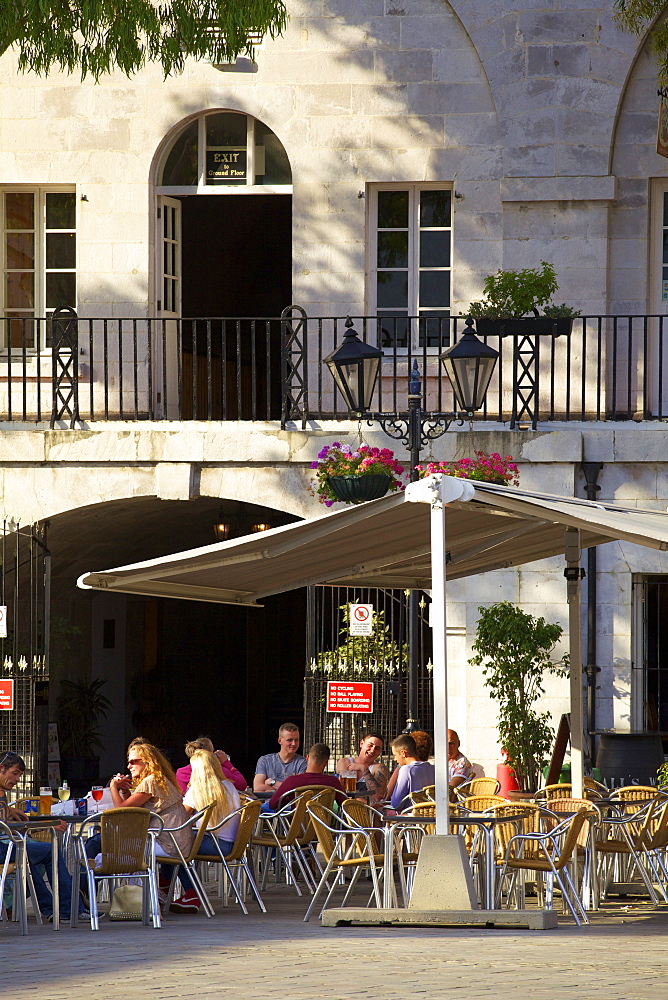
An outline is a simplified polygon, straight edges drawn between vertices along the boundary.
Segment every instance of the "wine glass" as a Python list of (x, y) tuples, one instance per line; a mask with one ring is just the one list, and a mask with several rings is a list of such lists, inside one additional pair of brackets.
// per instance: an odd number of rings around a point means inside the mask
[[(103, 796), (104, 792), (103, 786), (93, 786), (91, 790), (91, 794), (96, 803), (99, 803)], [(99, 813), (99, 804), (95, 811)]]
[(61, 802), (65, 802), (69, 800), (71, 792), (66, 781), (64, 784), (58, 787), (58, 797)]

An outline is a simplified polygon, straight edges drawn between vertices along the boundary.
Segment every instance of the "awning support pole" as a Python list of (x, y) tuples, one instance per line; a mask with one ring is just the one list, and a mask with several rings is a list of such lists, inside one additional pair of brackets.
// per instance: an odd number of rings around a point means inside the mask
[(570, 677), (571, 749), (571, 772), (572, 794), (574, 798), (583, 798), (583, 766), (584, 744), (583, 717), (581, 615), (581, 554), (580, 533), (578, 529), (568, 528), (565, 533), (565, 555), (567, 566), (565, 572), (567, 583), (567, 596), (569, 611)]

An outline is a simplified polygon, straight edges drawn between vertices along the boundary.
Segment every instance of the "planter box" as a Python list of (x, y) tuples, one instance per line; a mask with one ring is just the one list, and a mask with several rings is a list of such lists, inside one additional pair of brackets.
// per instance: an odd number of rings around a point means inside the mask
[(500, 336), (550, 336), (557, 337), (571, 334), (574, 317), (553, 317), (539, 316), (537, 317), (527, 317), (503, 319), (477, 318), (475, 322), (478, 335), (483, 337)]

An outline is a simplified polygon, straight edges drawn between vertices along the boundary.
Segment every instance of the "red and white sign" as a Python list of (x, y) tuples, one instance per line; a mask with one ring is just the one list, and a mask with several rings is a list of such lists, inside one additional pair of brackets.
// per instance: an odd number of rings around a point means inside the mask
[(373, 636), (373, 604), (349, 604), (350, 613), (349, 620), (349, 634), (352, 636)]
[(373, 713), (373, 682), (327, 681), (327, 711), (338, 713)]
[(0, 679), (0, 710), (13, 710), (14, 706), (14, 679)]

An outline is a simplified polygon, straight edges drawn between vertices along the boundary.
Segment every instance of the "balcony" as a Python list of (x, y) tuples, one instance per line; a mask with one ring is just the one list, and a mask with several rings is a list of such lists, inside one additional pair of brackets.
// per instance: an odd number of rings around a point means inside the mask
[[(308, 420), (347, 418), (347, 411), (322, 360), (343, 338), (346, 317), (311, 317), (293, 306), (277, 318), (218, 317), (193, 319), (77, 318), (61, 320), (59, 331), (52, 320), (0, 320), (3, 348), (0, 352), (0, 421), (73, 426), (101, 420), (201, 421), (295, 421), (305, 426)], [(574, 318), (570, 333), (536, 335), (528, 333), (480, 337), (499, 351), (499, 359), (484, 407), (476, 418), (525, 428), (545, 421), (660, 420), (668, 417), (668, 318), (645, 315), (623, 316), (600, 315)], [(382, 347), (385, 355), (372, 409), (387, 414), (407, 409), (407, 375), (416, 360), (423, 379), (423, 409), (432, 414), (452, 412), (454, 404), (450, 385), (437, 357), (441, 350), (457, 341), (464, 331), (464, 316), (439, 319), (352, 317), (361, 339)]]

